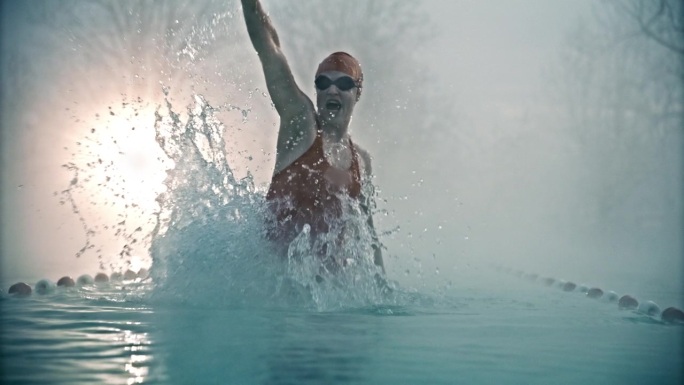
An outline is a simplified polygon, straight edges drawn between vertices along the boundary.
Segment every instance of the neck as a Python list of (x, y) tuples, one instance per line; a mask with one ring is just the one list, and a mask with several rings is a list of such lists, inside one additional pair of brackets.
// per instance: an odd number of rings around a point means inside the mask
[(332, 143), (343, 143), (348, 141), (349, 137), (347, 133), (340, 133), (339, 131), (323, 129), (323, 138), (325, 142)]
[(344, 140), (348, 138), (348, 124), (341, 125), (337, 125), (330, 122), (322, 121), (321, 122), (321, 129), (324, 135), (324, 138), (329, 141), (339, 142)]

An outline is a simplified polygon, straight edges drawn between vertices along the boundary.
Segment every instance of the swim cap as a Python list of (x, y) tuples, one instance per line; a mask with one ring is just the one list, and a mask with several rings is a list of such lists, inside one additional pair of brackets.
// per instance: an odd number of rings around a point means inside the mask
[(335, 52), (324, 59), (319, 65), (315, 75), (317, 77), (320, 73), (328, 71), (339, 71), (347, 74), (356, 81), (358, 90), (357, 97), (357, 101), (361, 93), (363, 79), (363, 75), (360, 63), (351, 55), (345, 52)]

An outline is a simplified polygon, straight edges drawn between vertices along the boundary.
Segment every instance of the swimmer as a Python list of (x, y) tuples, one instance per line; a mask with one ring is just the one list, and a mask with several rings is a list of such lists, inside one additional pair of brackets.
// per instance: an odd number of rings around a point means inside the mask
[(260, 59), (271, 99), (280, 119), (274, 171), (266, 198), (275, 216), (277, 227), (269, 236), (280, 245), (288, 245), (308, 223), (312, 235), (326, 233), (329, 229), (328, 219), (340, 218), (342, 211), (341, 193), (359, 202), (373, 239), (374, 263), (384, 272), (381, 246), (374, 229), (371, 209), (372, 197), (362, 194), (362, 183), (370, 183), (371, 171), (371, 156), (353, 142), (349, 134), (349, 126), (354, 108), (362, 95), (363, 75), (359, 62), (347, 52), (335, 52), (324, 59), (319, 65), (314, 77), (316, 93), (316, 106), (311, 100), (297, 85), (287, 60), (281, 48), (279, 38), (269, 18), (258, 0), (242, 0), (243, 11), (250, 39)]

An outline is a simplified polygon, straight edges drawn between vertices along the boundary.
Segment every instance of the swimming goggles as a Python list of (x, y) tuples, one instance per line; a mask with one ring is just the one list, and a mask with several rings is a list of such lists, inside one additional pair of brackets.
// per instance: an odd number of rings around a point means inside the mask
[(344, 76), (340, 77), (333, 81), (328, 77), (324, 75), (319, 75), (315, 80), (315, 85), (317, 89), (324, 90), (328, 89), (333, 83), (339, 90), (344, 91), (348, 91), (357, 86), (356, 82), (352, 78), (348, 76)]

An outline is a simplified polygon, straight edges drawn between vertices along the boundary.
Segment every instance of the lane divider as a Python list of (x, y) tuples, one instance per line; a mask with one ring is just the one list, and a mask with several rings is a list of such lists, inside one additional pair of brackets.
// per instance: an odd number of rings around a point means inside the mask
[(37, 282), (33, 288), (29, 285), (23, 282), (17, 282), (9, 287), (8, 294), (13, 297), (28, 297), (34, 292), (41, 295), (49, 294), (54, 291), (57, 287), (66, 288), (112, 282), (123, 281), (132, 281), (138, 278), (142, 279), (147, 278), (149, 274), (147, 269), (141, 268), (138, 272), (128, 269), (123, 274), (119, 272), (114, 272), (109, 276), (102, 272), (97, 273), (94, 278), (88, 274), (84, 274), (80, 276), (75, 280), (69, 276), (64, 276), (58, 279), (56, 283), (47, 279), (42, 279)]
[[(541, 277), (535, 273), (527, 274), (521, 271), (505, 267), (496, 266), (495, 270), (500, 272), (511, 273), (520, 278), (525, 278), (530, 281), (540, 281), (547, 286), (556, 286), (567, 293), (576, 291), (584, 294), (587, 298), (598, 299), (603, 299), (610, 303), (617, 302), (618, 308), (624, 310), (634, 310), (652, 317), (660, 316), (661, 321), (669, 323), (684, 323), (684, 311), (675, 307), (669, 307), (662, 311), (658, 305), (652, 301), (641, 303), (635, 298), (630, 295), (620, 296), (613, 291), (606, 292), (598, 287), (588, 287), (584, 285), (578, 285), (571, 281), (558, 280), (552, 277)], [(111, 281), (130, 281), (140, 278), (145, 278), (149, 275), (147, 269), (141, 268), (137, 273), (129, 269), (123, 273), (115, 272), (108, 277), (104, 272), (97, 273), (94, 278), (87, 274), (82, 275), (75, 281), (69, 276), (64, 276), (59, 279), (56, 284), (47, 279), (41, 279), (34, 285), (36, 293), (42, 295), (49, 294), (57, 287), (70, 287), (90, 285), (98, 283), (107, 283)], [(34, 290), (31, 286), (23, 282), (19, 282), (12, 285), (8, 291), (8, 295), (16, 297), (29, 297)]]
[(655, 318), (659, 316), (662, 321), (668, 323), (680, 323), (684, 324), (684, 311), (676, 307), (669, 307), (661, 311), (660, 307), (654, 302), (649, 300), (641, 303), (634, 297), (627, 294), (620, 296), (615, 291), (605, 291), (598, 287), (588, 287), (585, 285), (578, 285), (574, 282), (561, 280), (551, 277), (543, 277), (535, 273), (526, 273), (520, 270), (515, 270), (509, 267), (498, 266), (494, 266), (495, 271), (511, 274), (519, 278), (523, 278), (529, 281), (536, 281), (550, 287), (555, 286), (566, 292), (578, 292), (584, 294), (587, 298), (604, 300), (609, 303), (617, 303), (618, 308), (622, 310), (633, 310), (638, 312)]

